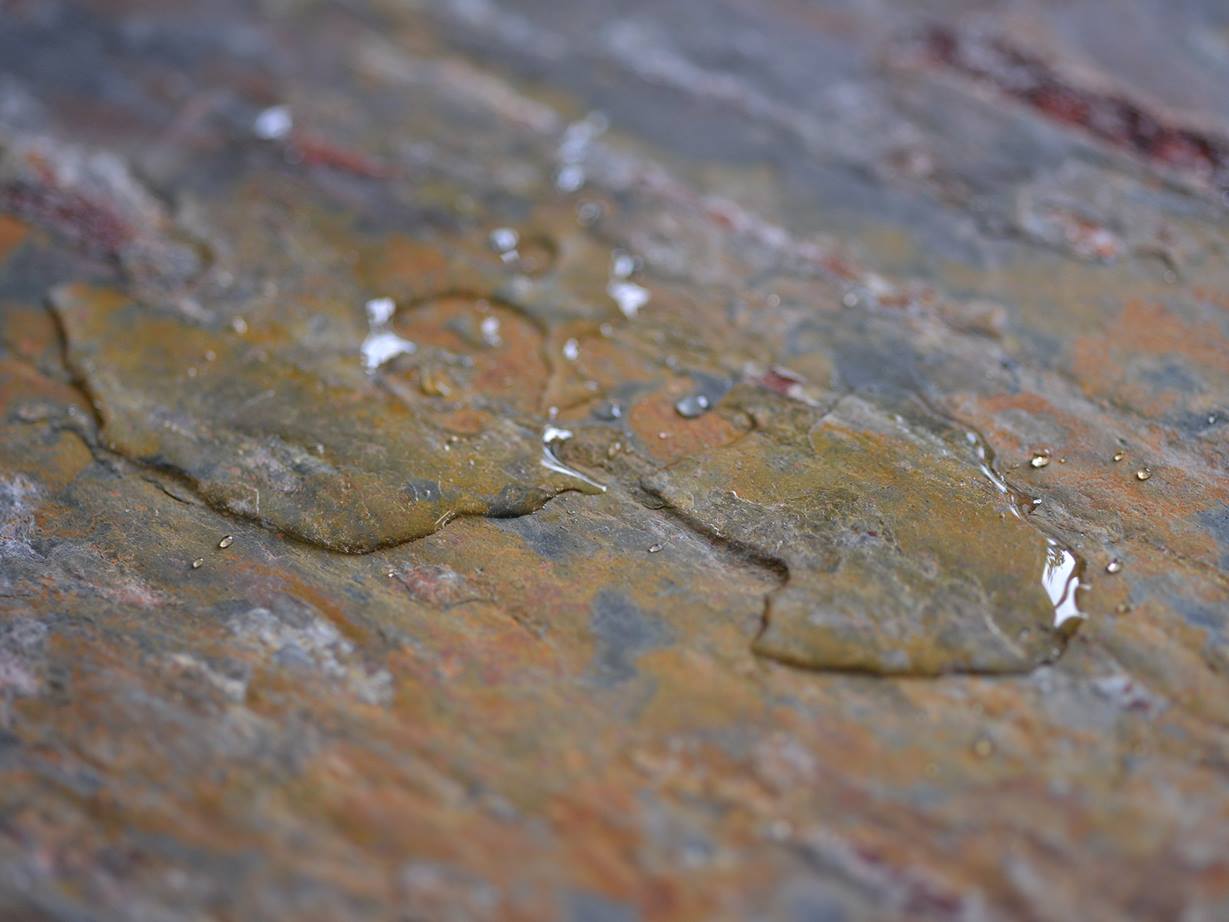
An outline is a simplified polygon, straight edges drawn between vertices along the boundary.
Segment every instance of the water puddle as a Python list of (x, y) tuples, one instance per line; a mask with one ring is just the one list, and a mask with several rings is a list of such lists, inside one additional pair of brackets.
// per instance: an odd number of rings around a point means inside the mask
[[(995, 471), (992, 453), (979, 436), (959, 439), (938, 420), (932, 428), (850, 395), (826, 413), (760, 393), (755, 399), (760, 428), (736, 442), (646, 478), (643, 485), (694, 528), (757, 557), (781, 561), (789, 570), (783, 586), (769, 597), (764, 628), (753, 647), (761, 655), (807, 668), (907, 675), (1026, 672), (1050, 660), (1082, 617), (1076, 602), (1084, 563), (1026, 519), (1033, 502), (1011, 486)], [(735, 407), (748, 396), (737, 388), (722, 404)]]
[[(601, 486), (558, 462), (552, 447), (561, 435), (543, 445), (539, 430), (512, 407), (526, 383), (544, 381), (541, 335), (531, 323), (506, 307), (449, 296), (402, 309), (382, 298), (367, 303), (368, 336), (390, 334), (416, 345), (392, 360), (360, 362), (333, 364), (325, 350), (302, 351), (299, 330), (277, 324), (277, 315), (267, 315), (241, 336), (221, 321), (214, 327), (174, 312), (142, 306), (111, 290), (69, 285), (53, 292), (52, 303), (66, 336), (68, 363), (99, 411), (104, 443), (130, 460), (174, 471), (188, 479), (209, 504), (324, 547), (347, 552), (364, 552), (427, 535), (457, 515), (518, 515), (532, 512), (564, 489), (600, 493)], [(446, 353), (458, 356), (456, 387), (462, 397), (433, 413), (424, 408), (433, 402), (415, 388), (413, 400), (385, 383), (419, 372), (398, 363)], [(498, 344), (492, 343), (483, 323), (498, 318)], [(476, 419), (463, 436), (449, 433), (467, 421)], [(537, 404), (534, 394), (524, 398), (526, 406)], [(498, 412), (479, 412), (487, 404)]]

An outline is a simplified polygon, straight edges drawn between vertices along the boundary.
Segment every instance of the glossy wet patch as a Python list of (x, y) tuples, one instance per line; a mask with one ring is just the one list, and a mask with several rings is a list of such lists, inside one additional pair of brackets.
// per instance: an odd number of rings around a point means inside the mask
[(531, 412), (538, 411), (548, 374), (543, 335), (533, 322), (500, 301), (462, 294), (449, 294), (422, 300), (396, 312), (389, 323), (395, 334), (416, 345), (420, 353), (413, 373), (424, 395), (452, 400), (464, 399)]
[(753, 648), (762, 655), (803, 667), (927, 676), (955, 672), (1002, 673), (1026, 671), (1053, 659), (1080, 618), (1075, 598), (1081, 564), (1067, 549), (1032, 526), (981, 468), (981, 460), (945, 433), (941, 422), (930, 428), (851, 396), (826, 413), (760, 394), (752, 411), (760, 427), (737, 442), (682, 462), (645, 480), (644, 485), (698, 530), (788, 568), (788, 580), (769, 600), (765, 626)]
[(561, 490), (596, 491), (597, 487), (559, 465), (544, 464), (541, 431), (535, 423), (492, 414), (483, 416), (470, 434), (458, 437), (385, 389), (353, 359), (353, 373), (307, 368), (292, 359), (293, 337), (272, 328), (257, 344), (228, 330), (211, 330), (176, 313), (142, 307), (111, 291), (75, 286), (57, 289), (52, 301), (65, 331), (69, 363), (95, 403), (105, 442), (123, 456), (184, 475), (214, 507), (275, 527), (310, 542), (341, 551), (362, 552), (428, 535), (457, 515), (518, 515), (533, 511)]

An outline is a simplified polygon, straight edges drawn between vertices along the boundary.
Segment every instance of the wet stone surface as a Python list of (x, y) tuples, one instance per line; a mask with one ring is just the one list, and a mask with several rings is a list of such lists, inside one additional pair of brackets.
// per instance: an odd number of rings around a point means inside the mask
[(1219, 919), (1229, 908), (1229, 317), (1226, 180), (1229, 21), (1215, 3), (1015, 3), (723, 3), (475, 2), (220, 3), (0, 0), (0, 916), (24, 919), (1043, 919)]
[(961, 671), (994, 673), (1030, 670), (1055, 657), (1065, 635), (1079, 623), (1077, 560), (1031, 525), (989, 476), (982, 476), (968, 441), (950, 446), (938, 435), (848, 395), (821, 413), (758, 402), (756, 431), (735, 443), (646, 478), (643, 486), (693, 527), (718, 540), (727, 540), (787, 569), (786, 584), (769, 598), (765, 628), (753, 647), (758, 653), (799, 666), (916, 675)]

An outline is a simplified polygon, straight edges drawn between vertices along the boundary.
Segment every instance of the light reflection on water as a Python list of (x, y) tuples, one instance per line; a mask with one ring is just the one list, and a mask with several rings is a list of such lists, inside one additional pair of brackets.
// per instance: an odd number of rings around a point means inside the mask
[[(1081, 587), (1081, 567), (1079, 558), (1060, 543), (1047, 537), (1046, 559), (1042, 573), (1041, 582), (1054, 608), (1054, 629), (1065, 634), (1079, 626), (1087, 616), (1078, 607), (1077, 592)], [(1021, 520), (1039, 504), (1040, 500), (1026, 495), (1009, 484), (995, 468), (993, 453), (979, 433), (968, 431), (965, 437), (977, 454), (980, 470), (998, 491), (1008, 498), (1012, 514)]]
[(569, 430), (564, 429), (548, 424), (543, 431), (542, 439), (543, 451), (541, 462), (543, 467), (553, 472), (577, 479), (600, 492), (604, 493), (607, 489), (605, 485), (564, 464), (555, 453), (554, 446), (573, 437), (573, 433)]
[(1078, 608), (1076, 594), (1080, 587), (1079, 562), (1075, 555), (1051, 539), (1047, 539), (1047, 558), (1042, 577), (1042, 583), (1054, 607), (1054, 629), (1064, 633), (1079, 625), (1086, 617)]

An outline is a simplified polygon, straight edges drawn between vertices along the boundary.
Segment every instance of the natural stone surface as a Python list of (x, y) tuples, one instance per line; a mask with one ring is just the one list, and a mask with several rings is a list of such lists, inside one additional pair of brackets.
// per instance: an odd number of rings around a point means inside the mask
[(913, 2), (433, 0), (429, 2), (0, 0), (0, 916), (21, 919), (1221, 919), (1229, 903), (1229, 270), (1226, 258), (1229, 20), (1216, 2)]

